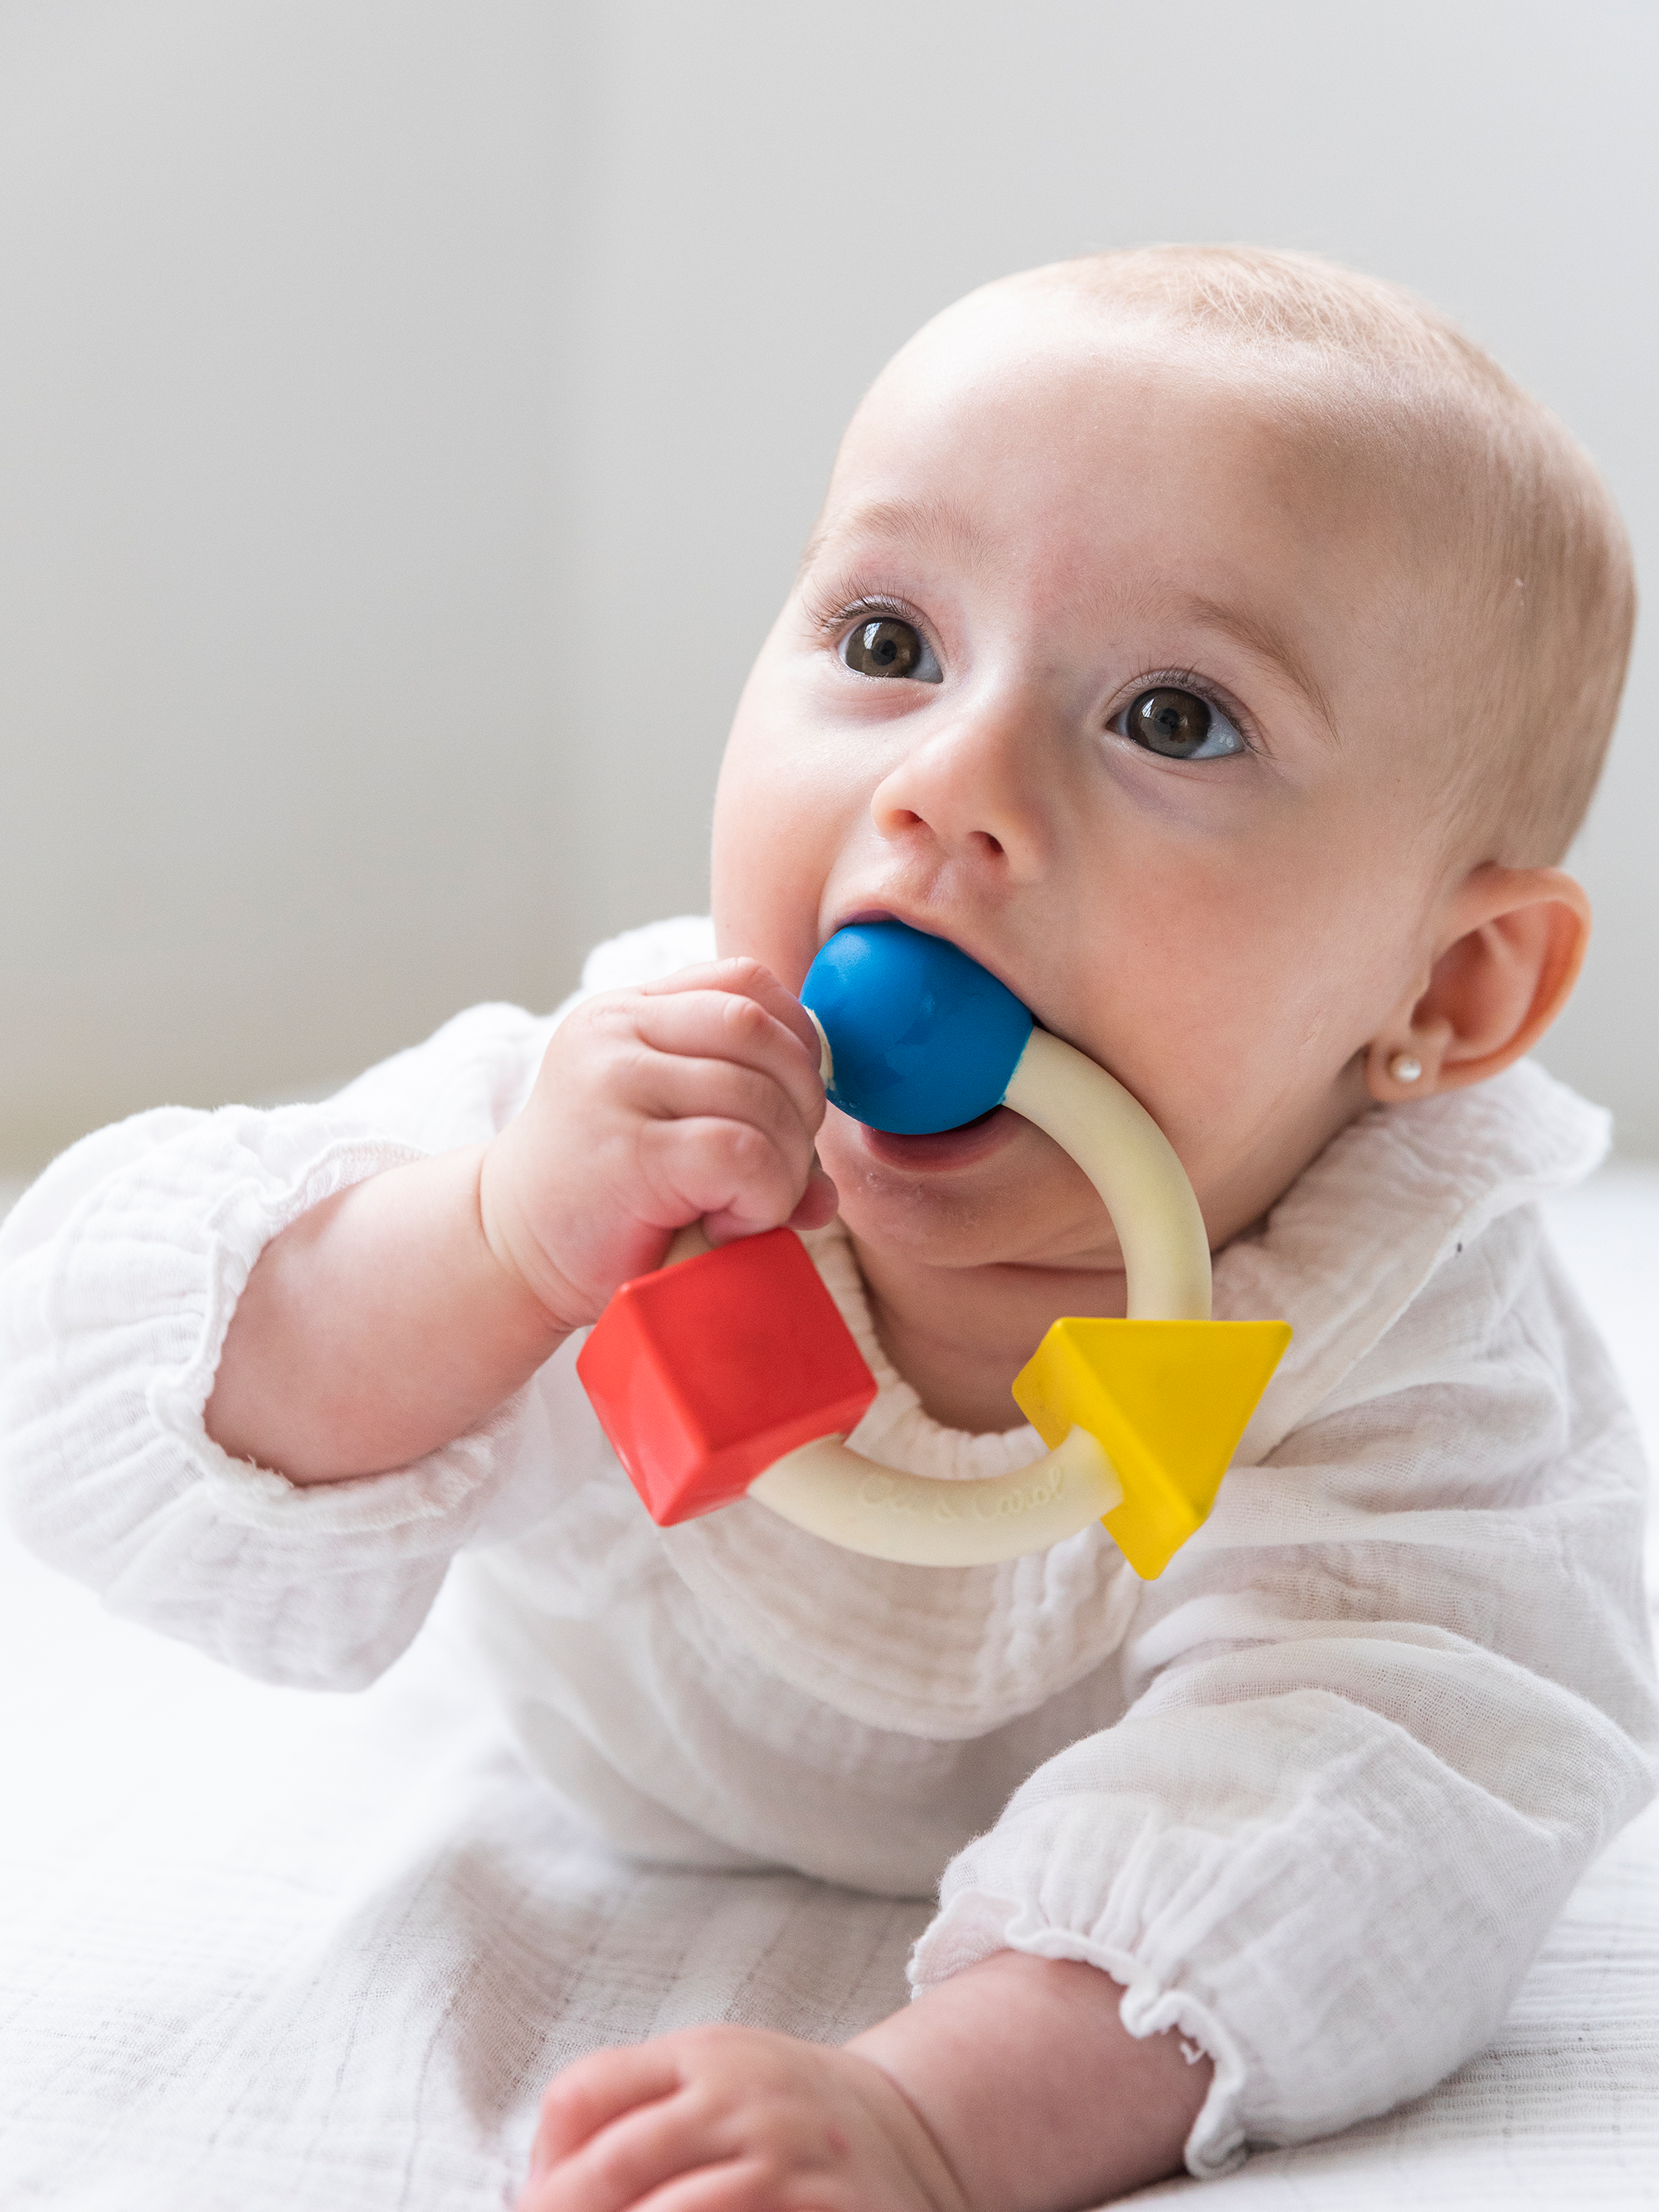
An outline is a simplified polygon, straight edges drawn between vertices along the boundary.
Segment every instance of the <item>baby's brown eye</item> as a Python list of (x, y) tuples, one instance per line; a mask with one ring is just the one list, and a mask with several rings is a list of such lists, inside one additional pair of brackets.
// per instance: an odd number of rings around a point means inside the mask
[(1181, 760), (1218, 757), (1245, 750), (1245, 743), (1229, 720), (1197, 695), (1178, 688), (1161, 686), (1142, 692), (1122, 714), (1123, 732), (1156, 754)]
[(875, 678), (907, 678), (927, 682), (939, 682), (941, 674), (933, 652), (914, 626), (901, 618), (888, 617), (862, 622), (849, 634), (842, 648), (842, 660), (855, 672)]

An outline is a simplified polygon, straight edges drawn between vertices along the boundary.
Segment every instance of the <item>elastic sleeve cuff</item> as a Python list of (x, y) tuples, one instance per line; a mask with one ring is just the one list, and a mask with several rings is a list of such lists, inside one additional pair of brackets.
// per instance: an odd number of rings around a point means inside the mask
[(313, 1206), (369, 1176), (427, 1155), (310, 1108), (264, 1115), (233, 1108), (146, 1140), (142, 1125), (102, 1133), (106, 1171), (85, 1185), (57, 1232), (9, 1258), (0, 1277), (0, 1333), (14, 1353), (0, 1382), (9, 1442), (8, 1501), (20, 1533), (46, 1560), (96, 1589), (110, 1606), (262, 1678), (307, 1687), (356, 1688), (374, 1678), (405, 1647), (428, 1610), (455, 1551), (480, 1527), (512, 1472), (538, 1412), (527, 1389), (473, 1431), (399, 1472), (304, 1487), (228, 1455), (207, 1436), (203, 1419), (230, 1318), (265, 1244)]
[[(356, 1135), (335, 1138), (289, 1180), (246, 1177), (234, 1184), (208, 1218), (202, 1282), (191, 1301), (197, 1316), (196, 1341), (182, 1362), (156, 1368), (145, 1389), (146, 1406), (159, 1433), (173, 1442), (224, 1521), (272, 1534), (303, 1528), (315, 1534), (374, 1536), (452, 1516), (464, 1506), (488, 1471), (488, 1441), (501, 1425), (498, 1419), (397, 1472), (330, 1483), (295, 1485), (282, 1475), (228, 1455), (207, 1434), (204, 1419), (230, 1323), (253, 1267), (269, 1244), (313, 1207), (373, 1176), (431, 1156), (405, 1143)], [(271, 1162), (279, 1179), (285, 1162)]]
[(1100, 1969), (1123, 1989), (1119, 2014), (1127, 2030), (1138, 2039), (1173, 2029), (1179, 2035), (1193, 2063), (1207, 2055), (1214, 2069), (1210, 2090), (1183, 2148), (1186, 2167), (1197, 2179), (1214, 2178), (1239, 2166), (1245, 2154), (1245, 2130), (1240, 2107), (1247, 2074), (1242, 2055), (1212, 2008), (1190, 1991), (1170, 1987), (1148, 1966), (1128, 1952), (1045, 1922), (1038, 1913), (1012, 1899), (972, 1888), (957, 1892), (917, 1941), (908, 1972), (914, 1996), (920, 1995), (998, 1951), (1012, 1949), (1036, 1957), (1078, 1960)]

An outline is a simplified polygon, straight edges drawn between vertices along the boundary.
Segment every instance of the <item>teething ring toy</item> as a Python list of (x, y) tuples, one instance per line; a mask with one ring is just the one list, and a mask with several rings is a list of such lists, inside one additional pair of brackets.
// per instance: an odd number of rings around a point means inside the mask
[(1043, 1458), (1011, 1475), (963, 1480), (914, 1476), (878, 1465), (844, 1443), (876, 1395), (876, 1382), (798, 1237), (784, 1228), (713, 1249), (696, 1224), (676, 1237), (663, 1267), (622, 1285), (592, 1333), (576, 1364), (599, 1419), (653, 1517), (665, 1526), (750, 1497), (811, 1534), (881, 1559), (928, 1565), (981, 1565), (1047, 1547), (1100, 1519), (1138, 1575), (1152, 1579), (1207, 1516), (1235, 1448), (1291, 1337), (1284, 1322), (1217, 1322), (1211, 1318), (1211, 1261), (1201, 1212), (1179, 1158), (1150, 1115), (1106, 1070), (1042, 1029), (1007, 988), (948, 941), (889, 921), (842, 929), (818, 952), (800, 993), (821, 1041), (821, 1070), (831, 1102), (871, 1126), (907, 1135), (956, 1127), (1004, 1103), (1050, 1135), (1084, 1170), (1111, 1215), (1125, 1261), (1127, 1319), (1062, 1318), (1053, 1324), (1012, 1385), (1015, 1400), (1048, 1448)]

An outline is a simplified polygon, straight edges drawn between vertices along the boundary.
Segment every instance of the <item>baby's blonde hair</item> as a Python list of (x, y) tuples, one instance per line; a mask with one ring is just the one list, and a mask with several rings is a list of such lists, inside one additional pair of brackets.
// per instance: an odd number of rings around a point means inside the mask
[[(1343, 409), (1345, 438), (1358, 434), (1410, 484), (1412, 502), (1445, 519), (1455, 550), (1453, 618), (1465, 629), (1468, 655), (1485, 664), (1488, 685), (1478, 741), (1449, 748), (1440, 820), (1450, 861), (1526, 866), (1557, 860), (1565, 850), (1588, 809), (1613, 726), (1634, 628), (1635, 593), (1631, 550), (1619, 514), (1589, 459), (1558, 420), (1442, 314), (1403, 289), (1305, 254), (1239, 246), (1172, 246), (1090, 255), (1032, 271), (1017, 283), (1064, 286), (1157, 321), (1176, 323), (1360, 387), (1364, 404)], [(1316, 389), (1332, 379), (1297, 379)]]

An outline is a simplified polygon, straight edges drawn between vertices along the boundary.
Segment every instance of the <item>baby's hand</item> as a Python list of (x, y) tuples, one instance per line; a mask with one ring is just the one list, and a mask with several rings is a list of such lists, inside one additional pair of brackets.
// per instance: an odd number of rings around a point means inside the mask
[(788, 1223), (801, 1229), (820, 1225), (835, 1212), (835, 1189), (816, 1164), (812, 1143), (825, 1111), (816, 1034), (798, 1001), (757, 962), (737, 958), (686, 971), (653, 985), (605, 994), (576, 1009), (555, 1033), (528, 1104), (488, 1149), (479, 1190), (484, 1232), (494, 1253), (566, 1329), (594, 1322), (619, 1284), (660, 1264), (672, 1231), (701, 1218), (715, 1243)]
[(621, 2212), (647, 2203), (664, 2212), (967, 2212), (969, 2201), (920, 2118), (881, 2068), (867, 2058), (761, 2030), (706, 2027), (581, 2059), (558, 2076), (547, 2092), (520, 2212)]
[(1059, 2212), (1115, 2199), (1180, 2168), (1183, 2145), (1210, 2089), (1212, 2066), (1169, 2031), (1139, 2039), (1121, 2024), (1122, 1987), (1092, 1965), (999, 1952), (963, 1970), (837, 2051), (757, 2030), (710, 2027), (594, 2056), (569, 2067), (548, 2090), (520, 2212)]

